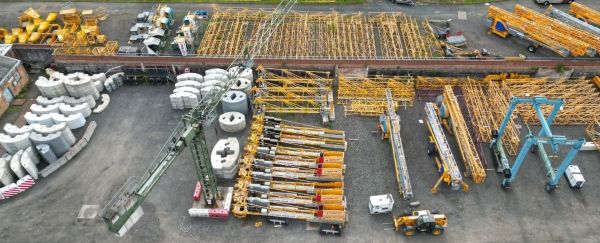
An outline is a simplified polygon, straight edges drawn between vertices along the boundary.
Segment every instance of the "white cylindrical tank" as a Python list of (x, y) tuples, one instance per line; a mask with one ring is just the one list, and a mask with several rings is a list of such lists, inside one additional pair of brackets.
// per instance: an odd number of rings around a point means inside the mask
[(243, 114), (247, 114), (248, 110), (247, 95), (244, 93), (240, 91), (229, 91), (227, 92), (226, 92), (222, 99), (222, 104), (223, 110), (224, 112), (228, 112), (232, 111), (239, 112)]

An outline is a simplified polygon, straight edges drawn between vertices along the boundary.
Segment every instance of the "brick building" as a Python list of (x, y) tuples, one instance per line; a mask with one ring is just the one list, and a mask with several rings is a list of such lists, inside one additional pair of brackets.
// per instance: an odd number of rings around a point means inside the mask
[(0, 116), (6, 111), (12, 102), (20, 92), (24, 86), (28, 83), (29, 77), (21, 61), (15, 58), (12, 49), (12, 45), (0, 45)]

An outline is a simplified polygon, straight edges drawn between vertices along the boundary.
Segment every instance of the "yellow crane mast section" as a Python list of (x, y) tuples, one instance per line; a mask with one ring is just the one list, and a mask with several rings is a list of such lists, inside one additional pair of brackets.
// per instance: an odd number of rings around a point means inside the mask
[(481, 161), (478, 153), (462, 113), (457, 99), (452, 89), (452, 86), (448, 85), (444, 87), (444, 104), (449, 116), (452, 121), (451, 126), (459, 146), (462, 158), (467, 170), (467, 174), (471, 176), (475, 183), (483, 183), (486, 178), (486, 173)]

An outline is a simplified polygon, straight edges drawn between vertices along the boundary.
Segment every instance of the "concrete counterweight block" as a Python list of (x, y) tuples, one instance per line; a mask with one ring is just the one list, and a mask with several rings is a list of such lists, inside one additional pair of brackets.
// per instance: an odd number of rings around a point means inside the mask
[(233, 133), (239, 132), (245, 129), (246, 125), (245, 117), (244, 114), (237, 112), (227, 112), (220, 115), (219, 119), (219, 123), (222, 130), (226, 132)]
[(54, 113), (48, 114), (44, 114), (38, 115), (30, 112), (26, 112), (28, 113), (25, 113), (24, 117), (28, 124), (33, 124), (38, 123), (50, 126), (54, 124), (51, 114), (55, 114)]
[(55, 104), (64, 103), (64, 100), (65, 96), (60, 96), (52, 98), (48, 98), (43, 96), (38, 96), (36, 99), (36, 103), (43, 106), (47, 106)]
[(25, 133), (14, 136), (7, 135), (2, 133), (1, 135), (0, 133), (0, 145), (4, 148), (7, 153), (11, 154), (11, 155), (16, 153), (20, 150), (24, 150), (32, 145), (28, 138), (30, 135), (30, 133)]
[(249, 95), (252, 87), (252, 83), (250, 80), (243, 78), (237, 78), (234, 82), (231, 88), (231, 90), (236, 91), (241, 91)]
[(203, 82), (204, 80), (203, 76), (201, 74), (195, 73), (185, 73), (177, 76), (177, 82), (188, 81), (194, 81)]
[(170, 99), (173, 109), (179, 109), (192, 108), (198, 105), (199, 101), (198, 97), (194, 94), (185, 92), (179, 92), (170, 95)]
[(22, 155), (22, 157), (26, 155), (30, 157), (31, 161), (36, 165), (39, 164), (40, 160), (40, 159), (35, 148), (34, 147), (30, 147), (26, 149), (25, 149)]
[(16, 181), (13, 173), (10, 167), (10, 158), (0, 158), (0, 182), (4, 185), (8, 185), (13, 183)]
[(232, 78), (236, 77), (239, 78), (243, 78), (248, 80), (252, 80), (254, 79), (254, 75), (253, 74), (252, 69), (248, 68), (241, 70), (243, 68), (239, 66), (234, 66), (228, 69), (228, 71), (229, 77)]
[(211, 69), (205, 70), (205, 76), (211, 75), (213, 74), (226, 75), (229, 73), (226, 70), (218, 68), (213, 68)]
[(84, 103), (87, 103), (90, 108), (92, 108), (96, 106), (96, 102), (92, 96), (90, 95), (82, 97), (79, 98), (71, 97), (65, 97), (64, 102), (65, 104), (72, 105), (72, 106)]
[(184, 80), (186, 81), (180, 81), (175, 84), (175, 88), (188, 87), (196, 88), (197, 89), (201, 89), (202, 87), (201, 85), (202, 83), (198, 81), (188, 80)]
[(100, 113), (104, 111), (108, 106), (110, 102), (110, 96), (107, 94), (102, 94), (101, 97), (101, 102), (93, 111), (93, 113)]
[(30, 138), (34, 145), (47, 144), (49, 145), (51, 149), (57, 156), (61, 156), (69, 150), (70, 146), (66, 138), (62, 136), (61, 132), (45, 135), (35, 132), (31, 132)]
[(67, 104), (63, 103), (59, 105), (59, 109), (62, 114), (66, 115), (70, 115), (78, 113), (80, 113), (85, 117), (87, 117), (91, 115), (91, 109), (87, 103), (84, 103), (72, 106)]
[(12, 157), (10, 163), (10, 167), (11, 169), (18, 179), (19, 179), (27, 175), (27, 174), (23, 167), (21, 166), (20, 159), (23, 152), (23, 150), (18, 150)]
[(33, 125), (33, 128), (34, 132), (44, 135), (47, 135), (55, 133), (60, 132), (63, 137), (68, 141), (69, 145), (71, 145), (75, 144), (76, 140), (76, 139), (70, 128), (68, 126), (66, 122), (61, 122), (52, 126), (46, 126), (39, 124), (37, 124)]
[(32, 131), (33, 129), (34, 128), (30, 125), (25, 125), (21, 127), (17, 127), (17, 126), (10, 123), (7, 123), (3, 128), (5, 132), (9, 135), (14, 136), (21, 134), (27, 133)]
[(36, 145), (36, 148), (38, 152), (41, 156), (46, 162), (51, 163), (55, 162), (58, 158), (57, 157), (51, 149), (49, 145), (45, 144), (39, 144), (41, 145)]
[(229, 91), (227, 92), (226, 92), (222, 99), (222, 104), (223, 110), (224, 112), (228, 112), (232, 111), (239, 112), (243, 114), (247, 114), (248, 110), (247, 95), (244, 93), (240, 91)]
[(207, 86), (209, 87), (204, 87), (200, 90), (201, 92), (202, 97), (211, 96), (216, 94), (222, 91), (223, 89), (222, 87), (218, 86)]
[(41, 115), (46, 114), (55, 113), (59, 112), (58, 104), (55, 104), (44, 106), (37, 104), (32, 104), (30, 108), (31, 112), (37, 115)]
[(70, 96), (78, 98), (83, 97), (90, 95), (95, 99), (93, 100), (99, 99), (100, 95), (90, 76), (82, 73), (74, 73), (68, 75), (66, 80), (64, 81), (64, 85), (68, 92)]
[(57, 79), (51, 78), (50, 80), (42, 76), (41, 76), (36, 80), (35, 84), (38, 89), (43, 96), (51, 98), (62, 96), (64, 96), (68, 94), (62, 79)]
[(211, 153), (211, 164), (216, 176), (220, 178), (228, 179), (232, 179), (237, 173), (239, 166), (240, 146), (237, 138), (233, 137), (228, 138), (219, 140), (215, 145)]
[(173, 90), (173, 93), (178, 93), (182, 92), (187, 93), (191, 93), (197, 96), (198, 100), (202, 99), (201, 98), (201, 95), (200, 90), (196, 89), (198, 88), (188, 87), (181, 87)]
[(24, 151), (21, 156), (20, 161), (21, 166), (33, 179), (37, 179), (38, 177), (38, 170), (36, 166), (36, 161), (40, 162), (39, 161), (39, 158), (38, 160), (36, 156), (34, 159), (35, 154), (32, 155), (31, 151), (32, 151), (30, 147), (30, 152)]
[(109, 77), (107, 80), (105, 80), (103, 84), (107, 92), (112, 92), (118, 88), (115, 82), (114, 83), (114, 79)]
[(66, 116), (62, 114), (54, 113), (55, 114), (51, 114), (53, 121), (56, 123), (66, 122), (68, 127), (73, 130), (73, 129), (77, 129), (82, 127), (85, 126), (86, 120), (82, 113), (78, 113), (69, 115)]

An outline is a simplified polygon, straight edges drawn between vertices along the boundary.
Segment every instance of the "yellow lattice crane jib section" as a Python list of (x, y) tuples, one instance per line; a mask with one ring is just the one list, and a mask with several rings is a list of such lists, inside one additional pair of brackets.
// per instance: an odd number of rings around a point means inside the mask
[(572, 26), (542, 14), (518, 4), (515, 7), (515, 14), (522, 17), (528, 19), (538, 25), (546, 26), (552, 29), (556, 33), (560, 33), (565, 34), (570, 37), (577, 39), (589, 45), (588, 56), (595, 56), (600, 49), (600, 37), (588, 32)]
[(443, 103), (447, 114), (441, 114), (443, 119), (451, 119), (450, 125), (459, 145), (462, 159), (465, 164), (467, 175), (472, 177), (475, 183), (483, 183), (486, 178), (486, 173), (468, 128), (462, 113), (457, 99), (454, 94), (452, 86), (449, 85), (445, 86), (443, 95), (444, 99)]
[(570, 5), (569, 13), (573, 15), (577, 18), (586, 22), (593, 24), (597, 26), (600, 26), (600, 12), (596, 10), (579, 3), (573, 1)]

